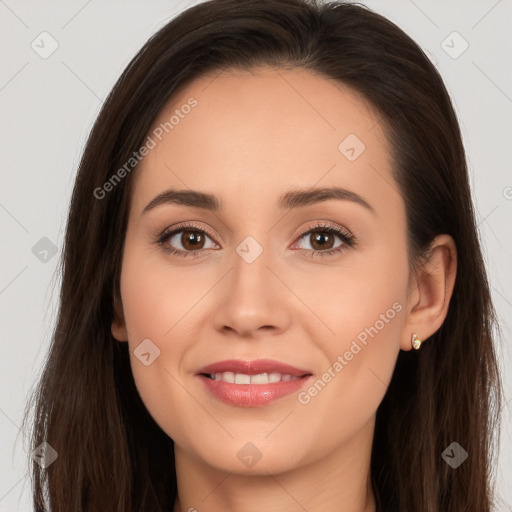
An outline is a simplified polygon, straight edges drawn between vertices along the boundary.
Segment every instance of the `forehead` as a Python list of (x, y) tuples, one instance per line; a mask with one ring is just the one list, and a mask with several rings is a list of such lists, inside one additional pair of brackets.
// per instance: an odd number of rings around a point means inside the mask
[(140, 164), (135, 176), (135, 200), (146, 200), (166, 186), (201, 189), (222, 197), (232, 194), (237, 197), (268, 196), (270, 189), (277, 195), (291, 187), (340, 186), (376, 193), (391, 180), (391, 165), (387, 143), (378, 114), (362, 96), (347, 86), (307, 70), (299, 69), (288, 70), (262, 67), (251, 71), (230, 70), (204, 75), (181, 88), (161, 111), (147, 135), (156, 143)]

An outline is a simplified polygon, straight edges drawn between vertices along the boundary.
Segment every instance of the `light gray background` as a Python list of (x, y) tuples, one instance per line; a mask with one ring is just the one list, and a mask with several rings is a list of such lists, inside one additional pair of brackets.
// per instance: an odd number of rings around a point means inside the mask
[[(40, 372), (55, 318), (60, 280), (56, 272), (62, 244), (68, 204), (77, 167), (86, 137), (105, 97), (130, 59), (148, 38), (178, 12), (197, 2), (183, 1), (46, 1), (0, 0), (0, 137), (1, 145), (0, 220), (2, 243), (0, 273), (0, 299), (2, 346), (0, 363), (0, 512), (32, 511), (23, 435), (19, 430), (27, 395)], [(472, 186), (492, 289), (503, 332), (503, 343), (499, 349), (505, 380), (506, 404), (503, 411), (501, 450), (497, 484), (502, 500), (497, 510), (512, 511), (512, 411), (512, 361), (510, 343), (512, 320), (511, 232), (512, 202), (511, 143), (512, 81), (510, 72), (512, 0), (453, 1), (381, 0), (364, 3), (393, 20), (424, 48), (436, 64), (452, 96), (460, 121), (468, 155)], [(46, 30), (58, 43), (58, 49), (45, 60), (30, 47), (33, 41), (48, 50), (51, 40), (41, 43), (40, 33)], [(32, 249), (45, 236), (58, 248), (56, 255), (41, 253), (37, 258)], [(470, 45), (465, 52), (453, 59), (464, 47), (464, 39)]]

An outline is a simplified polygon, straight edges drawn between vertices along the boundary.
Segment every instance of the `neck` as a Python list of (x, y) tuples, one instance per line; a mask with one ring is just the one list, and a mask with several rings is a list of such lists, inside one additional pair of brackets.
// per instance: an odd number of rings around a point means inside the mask
[(374, 419), (368, 425), (342, 446), (327, 455), (308, 464), (288, 471), (274, 474), (247, 475), (219, 470), (194, 457), (175, 444), (175, 453), (178, 494), (173, 512), (215, 512), (229, 510), (233, 512), (259, 512), (263, 510), (270, 512), (286, 510), (290, 512), (304, 512), (304, 510), (322, 510), (322, 512), (375, 512), (376, 506), (370, 480), (371, 447), (373, 438)]

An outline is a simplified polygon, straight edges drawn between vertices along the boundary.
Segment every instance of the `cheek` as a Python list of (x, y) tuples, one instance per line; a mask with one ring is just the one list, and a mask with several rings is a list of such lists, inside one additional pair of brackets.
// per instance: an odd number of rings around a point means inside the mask
[[(124, 314), (128, 335), (131, 368), (137, 390), (146, 408), (155, 421), (169, 436), (186, 446), (187, 440), (183, 432), (190, 432), (198, 428), (189, 412), (191, 400), (186, 391), (182, 366), (188, 354), (198, 340), (196, 334), (190, 330), (191, 323), (198, 324), (193, 319), (196, 305), (212, 285), (206, 274), (189, 278), (182, 277), (185, 270), (167, 265), (164, 258), (150, 254), (127, 242), (121, 277), (121, 290)], [(150, 364), (146, 365), (139, 358), (142, 352), (139, 347), (148, 347), (144, 351), (149, 353)], [(178, 423), (172, 419), (177, 417), (181, 418)]]
[[(149, 338), (161, 347), (173, 336), (173, 329), (179, 324), (184, 325), (182, 319), (186, 321), (186, 316), (205, 291), (198, 287), (200, 280), (184, 278), (183, 274), (184, 270), (167, 264), (164, 258), (154, 252), (150, 254), (136, 247), (131, 248), (127, 245), (121, 277), (121, 289), (124, 315), (131, 343), (135, 345), (144, 339)], [(172, 346), (179, 346), (179, 339), (175, 339)]]
[[(380, 245), (371, 250), (351, 253), (340, 265), (327, 272), (323, 269), (307, 278), (298, 293), (302, 297), (307, 297), (308, 306), (323, 322), (328, 329), (321, 329), (325, 333), (323, 345), (331, 360), (350, 349), (352, 342), (356, 339), (364, 349), (365, 355), (376, 352), (376, 357), (383, 356), (388, 348), (394, 354), (399, 345), (402, 316), (400, 312), (404, 309), (408, 279), (408, 263), (406, 249), (398, 249), (402, 244), (388, 246)], [(308, 331), (311, 340), (318, 338), (318, 329)], [(366, 359), (358, 356), (357, 360)], [(377, 339), (376, 343), (369, 342)]]
[[(332, 332), (317, 340), (322, 351), (328, 358), (319, 379), (300, 397), (300, 401), (309, 412), (311, 418), (322, 418), (325, 410), (329, 410), (334, 437), (351, 435), (374, 415), (385, 394), (393, 373), (399, 351), (405, 308), (405, 294), (408, 278), (408, 265), (406, 251), (395, 250), (391, 247), (384, 250), (380, 250), (336, 273), (331, 274), (327, 291), (324, 287), (325, 306), (319, 315)], [(318, 288), (311, 298), (318, 308), (322, 302)]]

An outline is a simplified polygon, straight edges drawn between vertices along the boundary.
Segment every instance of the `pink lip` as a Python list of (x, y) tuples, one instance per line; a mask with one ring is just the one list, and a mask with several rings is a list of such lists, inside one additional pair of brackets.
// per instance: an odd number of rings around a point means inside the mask
[(299, 369), (278, 361), (267, 359), (252, 360), (254, 361), (242, 360), (226, 360), (217, 362), (206, 366), (198, 370), (196, 374), (208, 374), (228, 372), (239, 373), (250, 375), (255, 375), (263, 373), (270, 373), (274, 372), (284, 374), (300, 377), (313, 373), (308, 370)]
[[(253, 407), (265, 405), (277, 399), (297, 391), (311, 379), (312, 375), (309, 371), (296, 368), (280, 362), (266, 359), (252, 361), (230, 360), (222, 361), (203, 367), (196, 373), (211, 394), (220, 400), (228, 404), (243, 407)], [(212, 380), (204, 374), (224, 373), (223, 372), (243, 373), (249, 375), (254, 375), (273, 372), (300, 377), (295, 380), (266, 384), (238, 384)]]

